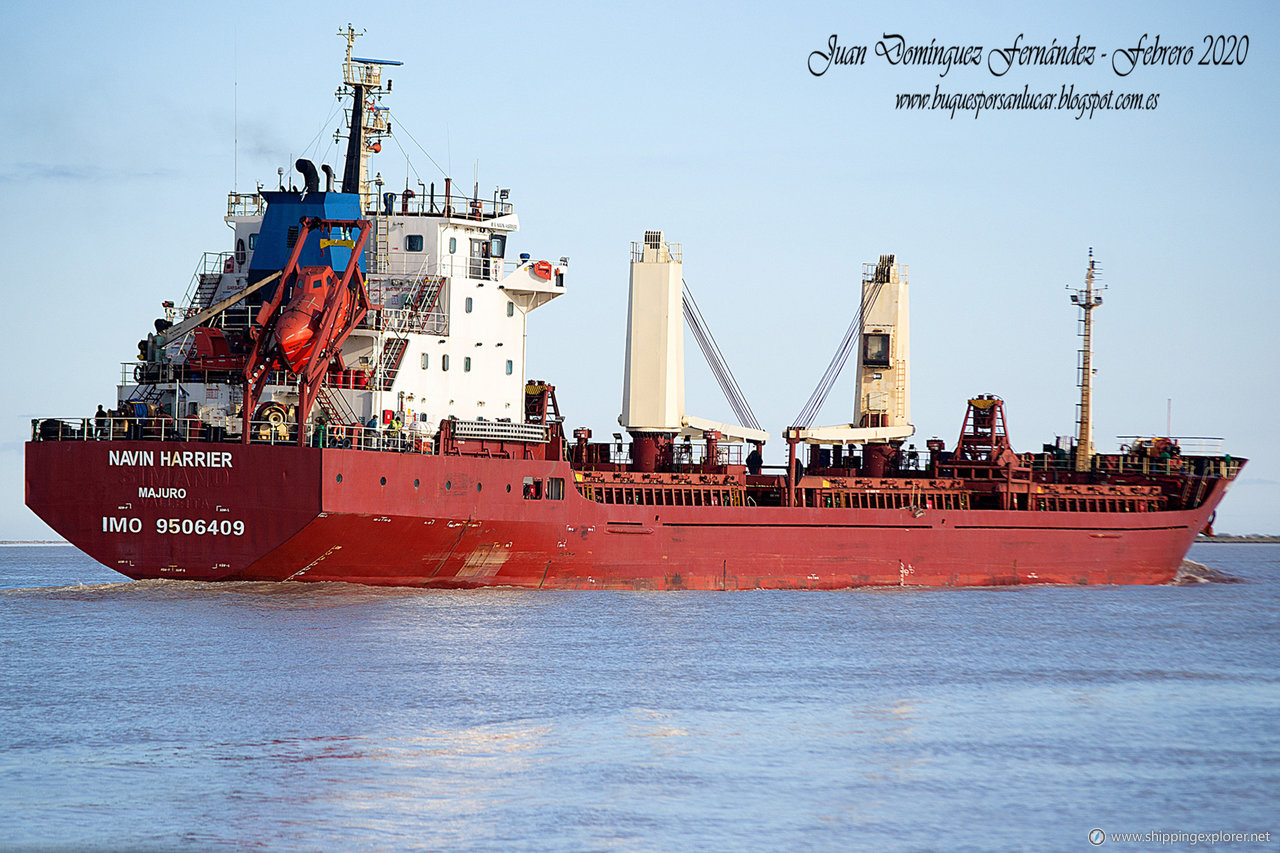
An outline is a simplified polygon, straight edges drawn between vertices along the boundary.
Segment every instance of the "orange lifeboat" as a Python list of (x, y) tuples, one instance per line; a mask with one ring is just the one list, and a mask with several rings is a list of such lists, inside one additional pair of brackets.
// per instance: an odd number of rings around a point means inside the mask
[[(275, 329), (275, 335), (279, 350), (283, 355), (290, 369), (297, 372), (308, 362), (316, 342), (325, 305), (340, 283), (332, 268), (321, 266), (300, 268), (290, 299), (283, 308)], [(338, 315), (345, 315), (349, 306), (340, 304)], [(339, 295), (339, 299), (350, 300), (350, 293)]]

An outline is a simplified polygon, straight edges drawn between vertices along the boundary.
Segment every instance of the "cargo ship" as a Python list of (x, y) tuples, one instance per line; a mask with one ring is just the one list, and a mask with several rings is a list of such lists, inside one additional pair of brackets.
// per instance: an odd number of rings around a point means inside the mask
[[(853, 320), (817, 390), (783, 436), (786, 465), (764, 465), (762, 449), (770, 437), (754, 418), (682, 276), (683, 248), (655, 229), (632, 245), (620, 431), (599, 442), (586, 427), (567, 433), (553, 384), (526, 377), (524, 344), (530, 313), (566, 293), (569, 259), (507, 251), (519, 223), (507, 190), (460, 192), (451, 179), (391, 190), (369, 165), (392, 130), (385, 76), (398, 62), (352, 56), (357, 33), (348, 26), (340, 97), (348, 101), (342, 169), (301, 160), (276, 189), (229, 193), (230, 250), (204, 254), (181, 302), (170, 302), (122, 371), (114, 406), (87, 417), (35, 418), (26, 448), (26, 504), (63, 537), (99, 562), (129, 577), (211, 581), (330, 581), (439, 588), (741, 589), (1164, 583), (1172, 579), (1193, 540), (1211, 519), (1244, 460), (1162, 436), (1133, 437), (1115, 453), (1096, 453), (1092, 443), (1091, 317), (1101, 300), (1093, 257), (1072, 297), (1081, 317), (1077, 434), (1020, 454), (1011, 445), (1003, 399), (987, 393), (968, 398), (957, 442), (930, 439), (917, 451), (910, 411), (909, 270), (891, 254), (864, 266)], [(686, 322), (741, 423), (711, 421), (686, 411), (684, 380)], [(848, 424), (813, 426), (816, 414), (851, 355), (857, 394)]]

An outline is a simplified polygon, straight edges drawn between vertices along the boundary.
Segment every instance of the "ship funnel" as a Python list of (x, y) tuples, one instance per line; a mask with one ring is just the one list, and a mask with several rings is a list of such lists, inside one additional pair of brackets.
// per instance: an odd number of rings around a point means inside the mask
[(301, 158), (295, 161), (295, 169), (303, 176), (304, 182), (304, 192), (309, 193), (318, 192), (319, 188), (319, 183), (318, 174), (314, 164), (310, 160)]

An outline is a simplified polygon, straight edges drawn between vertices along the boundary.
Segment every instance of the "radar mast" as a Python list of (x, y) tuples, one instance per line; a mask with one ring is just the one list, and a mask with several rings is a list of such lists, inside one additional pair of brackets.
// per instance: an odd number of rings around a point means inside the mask
[(1094, 371), (1092, 364), (1092, 310), (1102, 303), (1102, 297), (1097, 291), (1104, 288), (1095, 288), (1095, 275), (1101, 270), (1096, 266), (1092, 246), (1089, 250), (1089, 263), (1086, 271), (1084, 287), (1075, 289), (1070, 296), (1071, 302), (1080, 306), (1079, 335), (1082, 339), (1078, 362), (1078, 384), (1081, 394), (1077, 410), (1077, 429), (1075, 459), (1075, 470), (1080, 473), (1091, 470), (1094, 451), (1092, 440), (1092, 382)]

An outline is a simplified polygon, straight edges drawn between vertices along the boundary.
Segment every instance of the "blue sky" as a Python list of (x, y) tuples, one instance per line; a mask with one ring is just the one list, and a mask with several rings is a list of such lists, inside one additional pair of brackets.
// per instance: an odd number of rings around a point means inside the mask
[[(165, 299), (181, 299), (202, 252), (226, 250), (225, 192), (266, 183), (301, 154), (336, 164), (334, 99), (347, 21), (367, 30), (357, 53), (403, 60), (388, 100), (397, 134), (374, 165), (394, 187), (416, 180), (509, 187), (524, 225), (510, 248), (570, 261), (569, 295), (530, 315), (529, 374), (554, 382), (569, 425), (613, 433), (620, 405), (629, 243), (656, 227), (684, 246), (685, 275), (761, 422), (777, 437), (803, 406), (855, 310), (861, 264), (892, 251), (912, 270), (913, 414), (920, 438), (956, 439), (968, 395), (1003, 395), (1015, 446), (1028, 450), (1074, 429), (1076, 321), (1065, 287), (1079, 284), (1092, 245), (1110, 288), (1097, 315), (1096, 445), (1114, 450), (1117, 435), (1164, 432), (1170, 399), (1174, 435), (1223, 437), (1230, 453), (1253, 460), (1218, 515), (1222, 532), (1280, 532), (1280, 465), (1273, 437), (1278, 412), (1276, 227), (1279, 7), (1271, 3), (1210, 3), (932, 4), (639, 4), (390, 4), (308, 4), (306, 14), (270, 4), (33, 4), (11, 11), (2, 39), (12, 81), (1, 93), (0, 176), (9, 249), (0, 260), (0, 284), (8, 301), (0, 326), (14, 359), (0, 386), (8, 403), (0, 417), (0, 538), (43, 538), (50, 531), (22, 505), (22, 445), (34, 416), (84, 416), (113, 399), (115, 381)], [(1007, 48), (1012, 42), (1090, 44), (1106, 56), (1085, 67), (1017, 68), (999, 79), (984, 68), (891, 67), (873, 49), (887, 32), (914, 42)], [(1156, 110), (1100, 112), (1083, 120), (1066, 110), (959, 115), (894, 109), (897, 92), (1017, 92), (1035, 90), (1158, 93)], [(1140, 67), (1125, 78), (1111, 71), (1110, 56), (1143, 36), (1204, 51), (1205, 35), (1248, 35), (1249, 51), (1241, 66)], [(693, 347), (688, 351), (688, 410), (726, 420), (731, 413)], [(867, 45), (867, 64), (811, 75), (806, 60), (836, 33), (841, 44)], [(851, 382), (839, 383), (818, 423), (848, 419)], [(783, 443), (773, 441), (766, 456), (780, 462)]]

